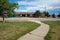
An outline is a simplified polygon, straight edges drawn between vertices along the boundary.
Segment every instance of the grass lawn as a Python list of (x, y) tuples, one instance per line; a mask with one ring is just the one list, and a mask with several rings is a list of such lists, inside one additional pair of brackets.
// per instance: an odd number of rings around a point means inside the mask
[(6, 23), (0, 22), (0, 40), (16, 40), (20, 37), (33, 30), (40, 26), (41, 25), (33, 22), (4, 22)]
[(60, 40), (60, 21), (45, 21), (47, 22), (43, 22), (50, 25), (50, 30), (46, 37), (45, 36), (45, 40)]

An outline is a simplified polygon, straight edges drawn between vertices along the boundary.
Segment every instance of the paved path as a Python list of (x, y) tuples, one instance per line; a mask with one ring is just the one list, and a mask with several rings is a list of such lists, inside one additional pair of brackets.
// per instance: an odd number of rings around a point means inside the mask
[(17, 40), (44, 40), (44, 38), (47, 34), (49, 30), (49, 25), (43, 23), (39, 21), (32, 20), (28, 20), (34, 22), (41, 24), (40, 27), (39, 27), (33, 31), (29, 33), (28, 33)]
[[(22, 17), (18, 17), (14, 18), (5, 18), (5, 21), (12, 21), (10, 20), (15, 21), (19, 21), (24, 20), (22, 21), (27, 20), (32, 20), (43, 21), (60, 21), (60, 18), (34, 18)], [(0, 21), (2, 21), (2, 18), (0, 16)]]

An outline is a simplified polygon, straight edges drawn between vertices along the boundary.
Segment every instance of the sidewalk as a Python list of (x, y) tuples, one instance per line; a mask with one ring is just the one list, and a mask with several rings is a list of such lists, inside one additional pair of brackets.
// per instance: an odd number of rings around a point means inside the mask
[(33, 31), (29, 33), (28, 33), (17, 40), (44, 40), (44, 38), (47, 34), (49, 30), (49, 25), (43, 23), (39, 21), (29, 20), (30, 21), (35, 22), (41, 24), (40, 27), (39, 27)]

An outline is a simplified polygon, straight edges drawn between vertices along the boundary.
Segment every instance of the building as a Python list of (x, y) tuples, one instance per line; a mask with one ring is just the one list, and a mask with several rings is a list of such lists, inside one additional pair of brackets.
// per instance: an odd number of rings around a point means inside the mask
[(16, 12), (16, 16), (24, 17), (33, 16), (34, 12)]
[[(34, 13), (35, 12), (16, 12), (16, 16), (21, 17), (33, 17)], [(45, 17), (45, 14), (43, 13), (40, 14), (41, 17)]]

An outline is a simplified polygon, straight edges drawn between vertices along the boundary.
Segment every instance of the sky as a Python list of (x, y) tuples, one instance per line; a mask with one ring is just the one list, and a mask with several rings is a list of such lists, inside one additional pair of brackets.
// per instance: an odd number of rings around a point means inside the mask
[(60, 14), (60, 0), (8, 0), (11, 2), (17, 2), (18, 4), (18, 9), (15, 9), (16, 12), (35, 12), (37, 10), (42, 11), (40, 12), (47, 11), (51, 14), (55, 13), (57, 15), (59, 12)]

